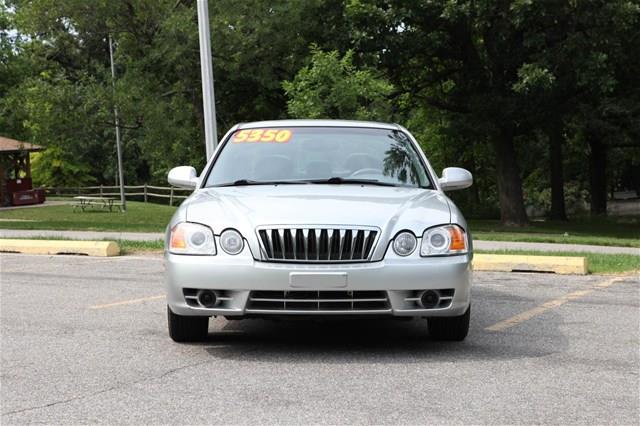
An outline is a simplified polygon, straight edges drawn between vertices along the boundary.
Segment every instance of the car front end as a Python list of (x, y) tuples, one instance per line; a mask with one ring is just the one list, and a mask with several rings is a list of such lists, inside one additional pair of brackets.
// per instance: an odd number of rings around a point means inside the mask
[[(192, 179), (197, 190), (177, 211), (168, 227), (165, 256), (170, 332), (177, 341), (194, 340), (203, 336), (204, 322), (210, 316), (223, 316), (229, 319), (302, 316), (309, 317), (363, 316), (430, 317), (430, 332), (457, 340), (466, 337), (470, 305), (472, 246), (466, 222), (457, 207), (444, 195), (443, 186), (468, 186), (470, 177), (449, 172), (449, 178), (436, 179), (430, 166), (411, 135), (399, 126), (348, 122), (288, 121), (255, 123), (233, 127), (200, 177), (175, 175), (169, 180), (179, 184)], [(274, 140), (284, 128), (292, 134), (286, 142), (268, 141), (280, 145), (255, 155), (254, 164), (220, 172), (216, 178), (215, 164), (241, 163), (230, 154), (221, 158), (225, 145), (235, 146), (239, 158), (249, 159), (254, 149), (249, 144), (256, 128), (262, 136), (272, 128)], [(336, 132), (358, 142), (323, 142), (324, 151), (315, 154), (309, 147), (317, 143), (317, 134), (332, 141)], [(441, 332), (452, 328), (445, 318), (462, 319), (464, 333)], [(396, 139), (389, 148), (379, 136), (388, 134)], [(338, 151), (352, 143), (354, 152), (344, 155)], [(295, 136), (302, 147), (300, 152), (293, 150)], [(362, 140), (380, 148), (361, 148)], [(377, 155), (383, 157), (378, 168), (374, 162)], [(387, 161), (395, 148), (394, 157), (394, 164)], [(334, 157), (326, 155), (337, 149)], [(269, 169), (271, 162), (280, 163)]]

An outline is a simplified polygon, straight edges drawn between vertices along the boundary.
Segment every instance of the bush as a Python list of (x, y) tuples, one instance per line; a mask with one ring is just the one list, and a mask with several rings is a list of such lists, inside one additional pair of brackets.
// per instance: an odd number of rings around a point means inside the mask
[(35, 186), (63, 187), (87, 186), (95, 183), (95, 179), (91, 174), (91, 168), (86, 164), (75, 161), (64, 151), (58, 147), (49, 147), (44, 152), (32, 154), (31, 163), (32, 178)]

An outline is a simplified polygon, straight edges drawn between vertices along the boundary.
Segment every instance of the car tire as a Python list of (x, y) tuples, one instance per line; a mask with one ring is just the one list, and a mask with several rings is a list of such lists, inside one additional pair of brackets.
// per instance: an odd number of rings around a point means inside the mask
[(184, 316), (173, 313), (167, 305), (168, 327), (170, 337), (176, 342), (195, 342), (205, 340), (208, 334), (209, 317), (203, 316)]
[(470, 321), (470, 305), (466, 312), (462, 316), (448, 317), (436, 317), (428, 318), (428, 328), (430, 337), (435, 340), (452, 341), (463, 341), (468, 334)]

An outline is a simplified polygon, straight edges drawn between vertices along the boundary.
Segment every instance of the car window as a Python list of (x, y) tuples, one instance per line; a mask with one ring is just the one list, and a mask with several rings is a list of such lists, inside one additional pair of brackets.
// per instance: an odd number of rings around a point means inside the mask
[(396, 130), (340, 127), (289, 127), (281, 128), (248, 129), (235, 132), (223, 147), (208, 175), (205, 186), (215, 186), (228, 184), (241, 180), (258, 182), (279, 181), (315, 181), (335, 178), (368, 180), (400, 186), (421, 187), (427, 188), (431, 186), (424, 164), (405, 133)]

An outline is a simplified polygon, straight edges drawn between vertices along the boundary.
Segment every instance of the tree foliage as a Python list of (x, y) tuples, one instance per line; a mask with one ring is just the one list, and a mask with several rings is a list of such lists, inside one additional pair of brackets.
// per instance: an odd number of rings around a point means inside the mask
[(61, 148), (55, 145), (50, 147), (43, 153), (39, 152), (31, 155), (31, 163), (32, 179), (41, 185), (52, 186), (73, 187), (91, 185), (95, 183), (95, 179), (91, 176), (90, 163), (80, 161), (70, 156)]
[[(608, 193), (616, 189), (640, 189), (639, 115), (640, 35), (640, 3), (636, 0), (551, 1), (507, 0), (414, 1), (410, 0), (217, 0), (209, 3), (219, 132), (238, 122), (295, 117), (355, 118), (401, 122), (414, 133), (437, 168), (458, 164), (474, 172), (476, 186), (453, 197), (472, 215), (494, 215), (498, 210), (505, 223), (526, 225), (527, 211), (541, 209), (555, 218), (566, 218), (565, 208), (590, 202), (593, 213), (605, 213)], [(47, 146), (36, 163), (36, 178), (49, 185), (77, 182), (113, 183), (116, 175), (113, 106), (119, 109), (127, 183), (162, 183), (169, 168), (179, 164), (204, 165), (204, 139), (196, 7), (194, 0), (0, 0), (0, 134)], [(116, 71), (115, 88), (110, 71), (108, 36), (114, 40)]]
[(283, 86), (286, 94), (289, 98), (288, 105), (288, 112), (292, 117), (317, 119), (318, 118), (368, 120), (389, 121), (391, 114), (390, 102), (388, 98), (393, 90), (393, 86), (382, 78), (376, 77), (371, 70), (358, 70), (353, 63), (353, 51), (349, 51), (340, 59), (338, 51), (324, 52), (314, 48), (311, 53), (310, 65), (303, 67), (296, 75), (292, 81), (284, 81)]
[[(408, 93), (419, 107), (436, 109), (443, 114), (447, 126), (453, 130), (449, 143), (468, 143), (469, 135), (481, 143), (489, 143), (495, 167), (501, 214), (505, 223), (526, 224), (522, 179), (545, 164), (526, 157), (533, 145), (540, 145), (540, 132), (546, 133), (551, 147), (548, 154), (556, 180), (562, 190), (562, 146), (571, 129), (566, 125), (588, 104), (587, 110), (604, 119), (604, 114), (597, 112), (604, 107), (612, 119), (615, 111), (627, 118), (637, 117), (637, 111), (627, 107), (639, 103), (637, 81), (632, 75), (638, 75), (638, 59), (627, 56), (639, 46), (638, 3), (624, 0), (581, 2), (557, 1), (455, 1), (414, 2), (405, 0), (350, 0), (347, 10), (356, 28), (357, 49), (362, 52), (370, 66), (384, 70), (396, 86)], [(593, 116), (577, 118), (587, 127), (598, 123)], [(592, 165), (591, 179), (605, 168), (606, 164)], [(633, 130), (631, 126), (616, 127), (629, 137)], [(593, 153), (592, 161), (603, 158), (602, 153)], [(604, 136), (601, 131), (595, 138), (601, 144)]]

